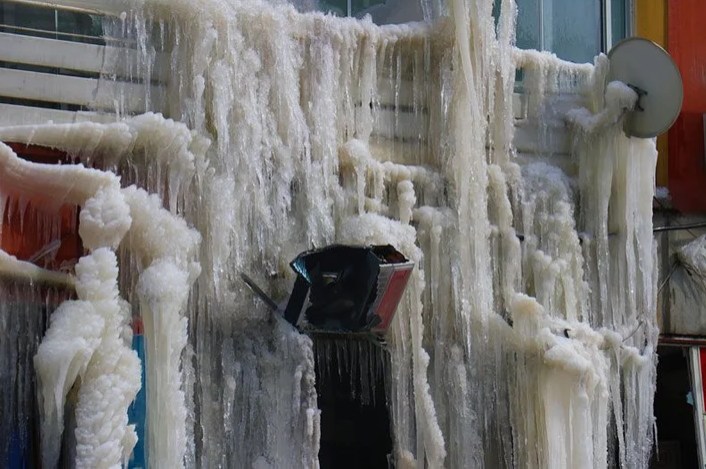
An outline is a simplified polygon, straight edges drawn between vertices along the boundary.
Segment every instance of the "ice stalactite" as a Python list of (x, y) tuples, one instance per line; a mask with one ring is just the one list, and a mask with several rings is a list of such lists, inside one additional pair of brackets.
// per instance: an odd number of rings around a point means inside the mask
[[(580, 136), (576, 151), (580, 165), (588, 168), (580, 172), (579, 187), (582, 202), (581, 217), (585, 234), (583, 250), (590, 266), (587, 273), (589, 284), (598, 285), (589, 297), (591, 317), (589, 321), (593, 327), (604, 327), (620, 335), (623, 342), (613, 344), (610, 349), (613, 356), (611, 373), (616, 375), (611, 382), (612, 411), (617, 427), (621, 464), (627, 467), (648, 467), (651, 453), (654, 423), (653, 404), (656, 374), (656, 351), (658, 332), (655, 316), (656, 306), (656, 260), (652, 231), (652, 198), (655, 186), (654, 175), (657, 154), (653, 140), (627, 139), (618, 125), (595, 137)], [(606, 178), (611, 185), (602, 192), (595, 191), (595, 184), (605, 184)]]
[[(273, 324), (237, 280), (237, 271), (247, 271), (277, 297), (284, 292), (292, 278), (286, 265), (300, 250), (336, 241), (339, 224), (361, 200), (364, 209), (370, 198), (350, 199), (340, 181), (339, 147), (356, 136), (366, 150), (375, 115), (370, 108), (377, 105), (377, 64), (382, 61), (395, 61), (401, 42), (428, 28), (398, 27), (384, 45), (373, 23), (314, 15), (295, 17), (288, 7), (273, 8), (264, 3), (218, 2), (204, 4), (202, 21), (192, 21), (193, 4), (148, 2), (117, 28), (134, 35), (143, 46), (144, 60), (149, 61), (153, 48), (169, 53), (174, 63), (167, 101), (158, 104), (188, 122), (192, 128), (214, 139), (207, 156), (210, 168), (197, 183), (195, 196), (185, 204), (183, 213), (205, 234), (201, 249), (204, 273), (198, 284), (198, 300), (190, 305), (195, 366), (198, 415), (194, 432), (203, 435), (196, 449), (196, 463), (205, 466), (214, 461), (289, 467), (294, 460), (315, 468), (319, 429), (312, 367), (306, 358), (312, 354), (311, 343), (303, 338), (270, 350), (263, 342), (246, 336), (248, 330), (259, 330), (264, 337), (277, 336), (291, 326)], [(238, 383), (244, 373), (262, 389), (293, 390), (296, 395), (286, 401), (300, 404), (282, 408), (265, 393), (251, 393), (242, 385), (222, 387), (221, 382)], [(379, 179), (376, 187), (382, 190), (382, 174), (375, 168), (360, 167), (359, 187), (370, 174)], [(231, 419), (250, 408), (247, 434)], [(286, 373), (272, 373), (270, 363), (281, 362)], [(393, 100), (396, 78), (386, 93)], [(408, 169), (390, 164), (389, 173)], [(414, 408), (405, 396), (405, 414)], [(249, 353), (240, 345), (254, 343)], [(304, 60), (311, 67), (302, 75)], [(418, 176), (424, 180), (425, 172), (419, 167)], [(278, 427), (277, 444), (271, 441)], [(285, 333), (295, 337), (299, 334), (292, 330)]]
[(187, 411), (184, 393), (181, 357), (187, 342), (187, 321), (184, 312), (192, 285), (200, 273), (200, 266), (195, 257), (201, 238), (198, 232), (189, 228), (183, 219), (175, 217), (163, 207), (158, 195), (149, 195), (142, 189), (131, 186), (123, 190), (133, 221), (131, 228), (127, 235), (127, 249), (133, 251), (142, 262), (142, 270), (138, 277), (137, 294), (140, 304), (140, 313), (144, 324), (147, 374), (147, 435), (148, 461), (152, 467), (183, 467), (186, 447), (186, 427)]
[[(78, 378), (84, 376), (90, 360), (100, 343), (105, 321), (96, 314), (90, 303), (65, 303), (52, 314), (49, 329), (35, 359), (35, 368), (39, 377), (38, 387), (40, 391), (42, 439), (42, 464), (51, 467), (57, 466), (59, 459), (64, 418), (64, 406), (68, 393)], [(81, 324), (80, 328), (75, 327), (76, 322)]]
[[(276, 445), (257, 458), (222, 437), (223, 400), (256, 409), (267, 404), (242, 396), (240, 388), (212, 388), (221, 379), (240, 376), (240, 360), (232, 358), (231, 344), (254, 324), (267, 324), (266, 317), (232, 280), (237, 270), (246, 270), (279, 295), (291, 280), (286, 264), (299, 250), (336, 241), (389, 241), (420, 264), (390, 335), (393, 432), (398, 463), (439, 467), (607, 465), (608, 426), (626, 424), (619, 446), (625, 461), (644, 461), (634, 441), (649, 438), (646, 423), (623, 397), (647, 410), (650, 379), (645, 373), (623, 381), (632, 363), (654, 363), (651, 359), (627, 361), (638, 350), (649, 358), (642, 339), (654, 324), (647, 278), (653, 274), (651, 238), (647, 238), (649, 181), (628, 192), (614, 174), (649, 174), (649, 161), (638, 169), (627, 155), (652, 151), (650, 145), (618, 139), (620, 114), (631, 100), (618, 84), (604, 88), (605, 60), (589, 65), (567, 64), (548, 54), (514, 49), (516, 3), (504, 0), (496, 26), (492, 1), (453, 0), (441, 8), (424, 2), (427, 17), (446, 13), (433, 24), (377, 27), (369, 22), (298, 13), (286, 6), (255, 2), (146, 2), (118, 25), (121, 33), (137, 39), (144, 61), (138, 68), (147, 73), (155, 51), (171, 56), (171, 79), (164, 102), (152, 102), (214, 140), (207, 156), (209, 167), (196, 187), (197, 199), (185, 204), (184, 213), (205, 233), (201, 251), (206, 274), (198, 284), (198, 303), (190, 305), (200, 410), (198, 426), (204, 440), (196, 452), (201, 465), (234, 457), (279, 466), (283, 456), (306, 441), (301, 433), (291, 435), (291, 447)], [(514, 145), (513, 93), (516, 68), (523, 68), (527, 119), (534, 127), (539, 156), (519, 155)], [(635, 214), (611, 204), (613, 218), (625, 219), (622, 238), (597, 236), (612, 192), (641, 207)], [(614, 278), (608, 271), (620, 271), (626, 285), (640, 285), (639, 302), (613, 294), (619, 312), (605, 311), (600, 302)], [(573, 156), (550, 155), (555, 139), (551, 125), (574, 122)], [(281, 375), (271, 376), (258, 364), (250, 376), (262, 386), (282, 387)], [(272, 420), (264, 419), (248, 443), (261, 448)], [(279, 417), (297, 422), (314, 409), (304, 407)], [(620, 246), (618, 238), (633, 245), (634, 256), (616, 256)], [(627, 320), (641, 301), (644, 321)], [(558, 92), (578, 97), (568, 105), (557, 100)], [(574, 428), (567, 422), (580, 416), (585, 424)], [(626, 386), (640, 387), (639, 401)], [(264, 360), (265, 351), (252, 353), (255, 361)], [(565, 383), (573, 384), (566, 392), (556, 391)], [(642, 332), (629, 335), (639, 322)]]

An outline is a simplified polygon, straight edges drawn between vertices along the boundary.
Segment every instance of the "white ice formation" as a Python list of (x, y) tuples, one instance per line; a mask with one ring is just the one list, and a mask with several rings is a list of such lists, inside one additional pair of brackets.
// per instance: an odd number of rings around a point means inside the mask
[[(271, 315), (237, 280), (238, 271), (247, 271), (274, 296), (284, 295), (293, 277), (286, 264), (301, 250), (334, 242), (390, 242), (418, 264), (389, 334), (392, 432), (397, 467), (480, 467), (605, 468), (616, 459), (626, 468), (647, 468), (652, 448), (657, 329), (655, 317), (656, 275), (651, 211), (656, 153), (654, 141), (625, 138), (620, 125), (622, 112), (634, 105), (634, 93), (617, 83), (606, 85), (608, 61), (601, 55), (594, 65), (568, 64), (547, 53), (514, 49), (516, 4), (503, 0), (496, 26), (492, 0), (447, 0), (447, 16), (425, 24), (375, 26), (370, 20), (341, 19), (251, 0), (147, 0), (106, 25), (111, 36), (133, 39), (142, 60), (133, 67), (135, 82), (151, 84), (156, 65), (167, 63), (164, 95), (152, 96), (145, 85), (146, 106), (182, 121), (185, 126), (150, 115), (110, 125), (47, 126), (31, 130), (0, 129), (0, 140), (26, 139), (67, 149), (87, 164), (102, 165), (141, 187), (113, 191), (113, 176), (101, 172), (62, 197), (80, 204), (93, 197), (81, 218), (97, 228), (128, 225), (115, 221), (129, 213), (132, 223), (119, 251), (121, 291), (146, 319), (150, 467), (316, 467), (320, 432), (311, 341)], [(59, 415), (61, 400), (75, 376), (91, 376), (91, 363), (114, 339), (118, 309), (104, 314), (86, 298), (86, 315), (95, 314), (95, 328), (72, 332), (60, 326), (67, 307), (58, 311), (42, 347), (60, 348), (66, 373), (46, 379), (57, 405), (44, 416)], [(513, 109), (516, 68), (523, 70), (521, 121)], [(201, 232), (202, 240), (159, 208), (161, 201)], [(90, 248), (115, 247), (119, 237), (85, 236)], [(26, 167), (18, 164), (16, 170), (0, 172), (0, 183), (9, 188)], [(535, 143), (531, 151), (514, 145), (515, 125)], [(49, 184), (65, 175), (27, 166)], [(60, 344), (73, 333), (84, 340), (76, 352)], [(557, 149), (556, 130), (570, 134), (566, 154)], [(203, 271), (189, 295), (197, 270), (193, 261), (198, 251)], [(125, 368), (112, 366), (105, 376), (115, 380)]]
[[(118, 260), (115, 251), (124, 239), (123, 251), (139, 264), (140, 270), (134, 276), (137, 286), (127, 283), (122, 288), (127, 297), (135, 286), (142, 318), (149, 332), (146, 341), (148, 374), (150, 411), (148, 433), (154, 454), (169, 467), (181, 465), (185, 451), (186, 407), (182, 390), (180, 356), (186, 344), (186, 320), (183, 314), (191, 286), (201, 270), (196, 260), (200, 235), (179, 218), (162, 207), (162, 198), (131, 185), (121, 190), (120, 179), (112, 173), (77, 165), (47, 165), (31, 163), (18, 158), (4, 144), (0, 149), (3, 164), (0, 179), (4, 199), (39, 202), (38, 208), (49, 211), (64, 204), (80, 206), (79, 231), (83, 246), (91, 252), (77, 262), (75, 282), (70, 276), (62, 282), (74, 285), (78, 300), (64, 302), (51, 316), (49, 327), (35, 358), (40, 406), (43, 466), (52, 467), (58, 464), (62, 438), (65, 401), (72, 387), (79, 387), (75, 415), (75, 467), (120, 467), (127, 464), (137, 439), (133, 426), (128, 424), (127, 410), (141, 386), (140, 363), (125, 333), (132, 315), (129, 305), (120, 298)], [(3, 139), (38, 144), (64, 150), (77, 159), (102, 168), (148, 159), (157, 166), (166, 158), (170, 167), (163, 175), (169, 186), (160, 193), (176, 207), (180, 187), (189, 183), (209, 141), (195, 136), (183, 125), (153, 114), (146, 114), (117, 124), (50, 125), (1, 129)], [(22, 274), (38, 279), (61, 280), (68, 276), (31, 268), (4, 254), (5, 263), (20, 263)]]

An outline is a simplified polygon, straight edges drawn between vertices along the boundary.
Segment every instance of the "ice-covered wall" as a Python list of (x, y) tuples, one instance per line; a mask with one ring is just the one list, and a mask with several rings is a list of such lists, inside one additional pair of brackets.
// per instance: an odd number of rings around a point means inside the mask
[[(317, 467), (319, 428), (312, 342), (269, 313), (237, 278), (244, 270), (279, 299), (293, 281), (287, 264), (300, 250), (333, 242), (390, 242), (418, 264), (389, 334), (392, 432), (397, 467), (609, 467), (617, 457), (623, 467), (647, 467), (652, 445), (655, 371), (655, 267), (651, 211), (656, 153), (654, 142), (625, 138), (618, 123), (623, 109), (633, 106), (635, 96), (619, 84), (606, 85), (607, 60), (600, 56), (594, 65), (565, 64), (548, 54), (514, 49), (516, 3), (503, 0), (496, 28), (492, 0), (447, 0), (448, 15), (432, 23), (378, 27), (370, 21), (298, 13), (290, 7), (246, 0), (146, 0), (107, 24), (109, 35), (133, 39), (141, 56), (133, 81), (151, 84), (158, 52), (170, 56), (163, 101), (146, 94), (148, 105), (187, 125), (192, 133), (170, 121), (150, 127), (152, 116), (111, 126), (52, 126), (84, 161), (105, 166), (160, 198), (120, 191), (132, 214), (161, 201), (202, 233), (201, 243), (128, 233), (118, 253), (121, 293), (144, 314), (164, 322), (153, 344), (173, 343), (175, 349), (148, 352), (148, 392), (158, 419), (148, 434), (150, 467)], [(528, 120), (535, 124), (538, 154), (518, 154), (514, 146), (513, 92), (516, 68), (523, 68)], [(111, 152), (90, 145), (96, 139), (117, 145), (104, 128), (148, 129), (123, 143), (131, 151)], [(550, 155), (551, 126), (559, 126), (572, 137), (571, 156)], [(198, 249), (202, 272), (189, 296), (190, 269), (181, 252)], [(160, 270), (167, 262), (178, 266), (173, 285)], [(184, 405), (165, 409), (158, 400), (168, 397)], [(177, 313), (188, 297), (184, 323)]]

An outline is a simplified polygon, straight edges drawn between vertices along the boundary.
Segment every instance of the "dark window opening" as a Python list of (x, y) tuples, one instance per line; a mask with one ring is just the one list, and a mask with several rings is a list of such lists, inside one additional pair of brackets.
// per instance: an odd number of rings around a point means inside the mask
[(651, 469), (689, 469), (698, 467), (698, 462), (693, 403), (693, 395), (691, 389), (689, 366), (689, 361), (686, 354), (688, 349), (680, 347), (659, 347), (658, 352), (657, 386), (654, 404), (655, 415), (657, 424), (657, 449), (654, 453), (651, 465)]
[(389, 357), (386, 351), (372, 339), (352, 336), (339, 338), (325, 337), (314, 337), (316, 365), (318, 404), (321, 411), (321, 441), (319, 460), (321, 469), (346, 469), (350, 468), (387, 469), (391, 466), (392, 445), (390, 417), (388, 412), (385, 373)]

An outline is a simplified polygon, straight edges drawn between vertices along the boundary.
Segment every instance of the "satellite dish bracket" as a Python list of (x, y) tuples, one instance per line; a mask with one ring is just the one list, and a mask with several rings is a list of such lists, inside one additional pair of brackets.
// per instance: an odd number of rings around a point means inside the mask
[(628, 83), (627, 86), (633, 90), (637, 95), (637, 100), (634, 106), (634, 110), (636, 110), (640, 112), (644, 112), (644, 108), (642, 107), (641, 102), (642, 97), (648, 95), (648, 91), (644, 90), (637, 86)]

